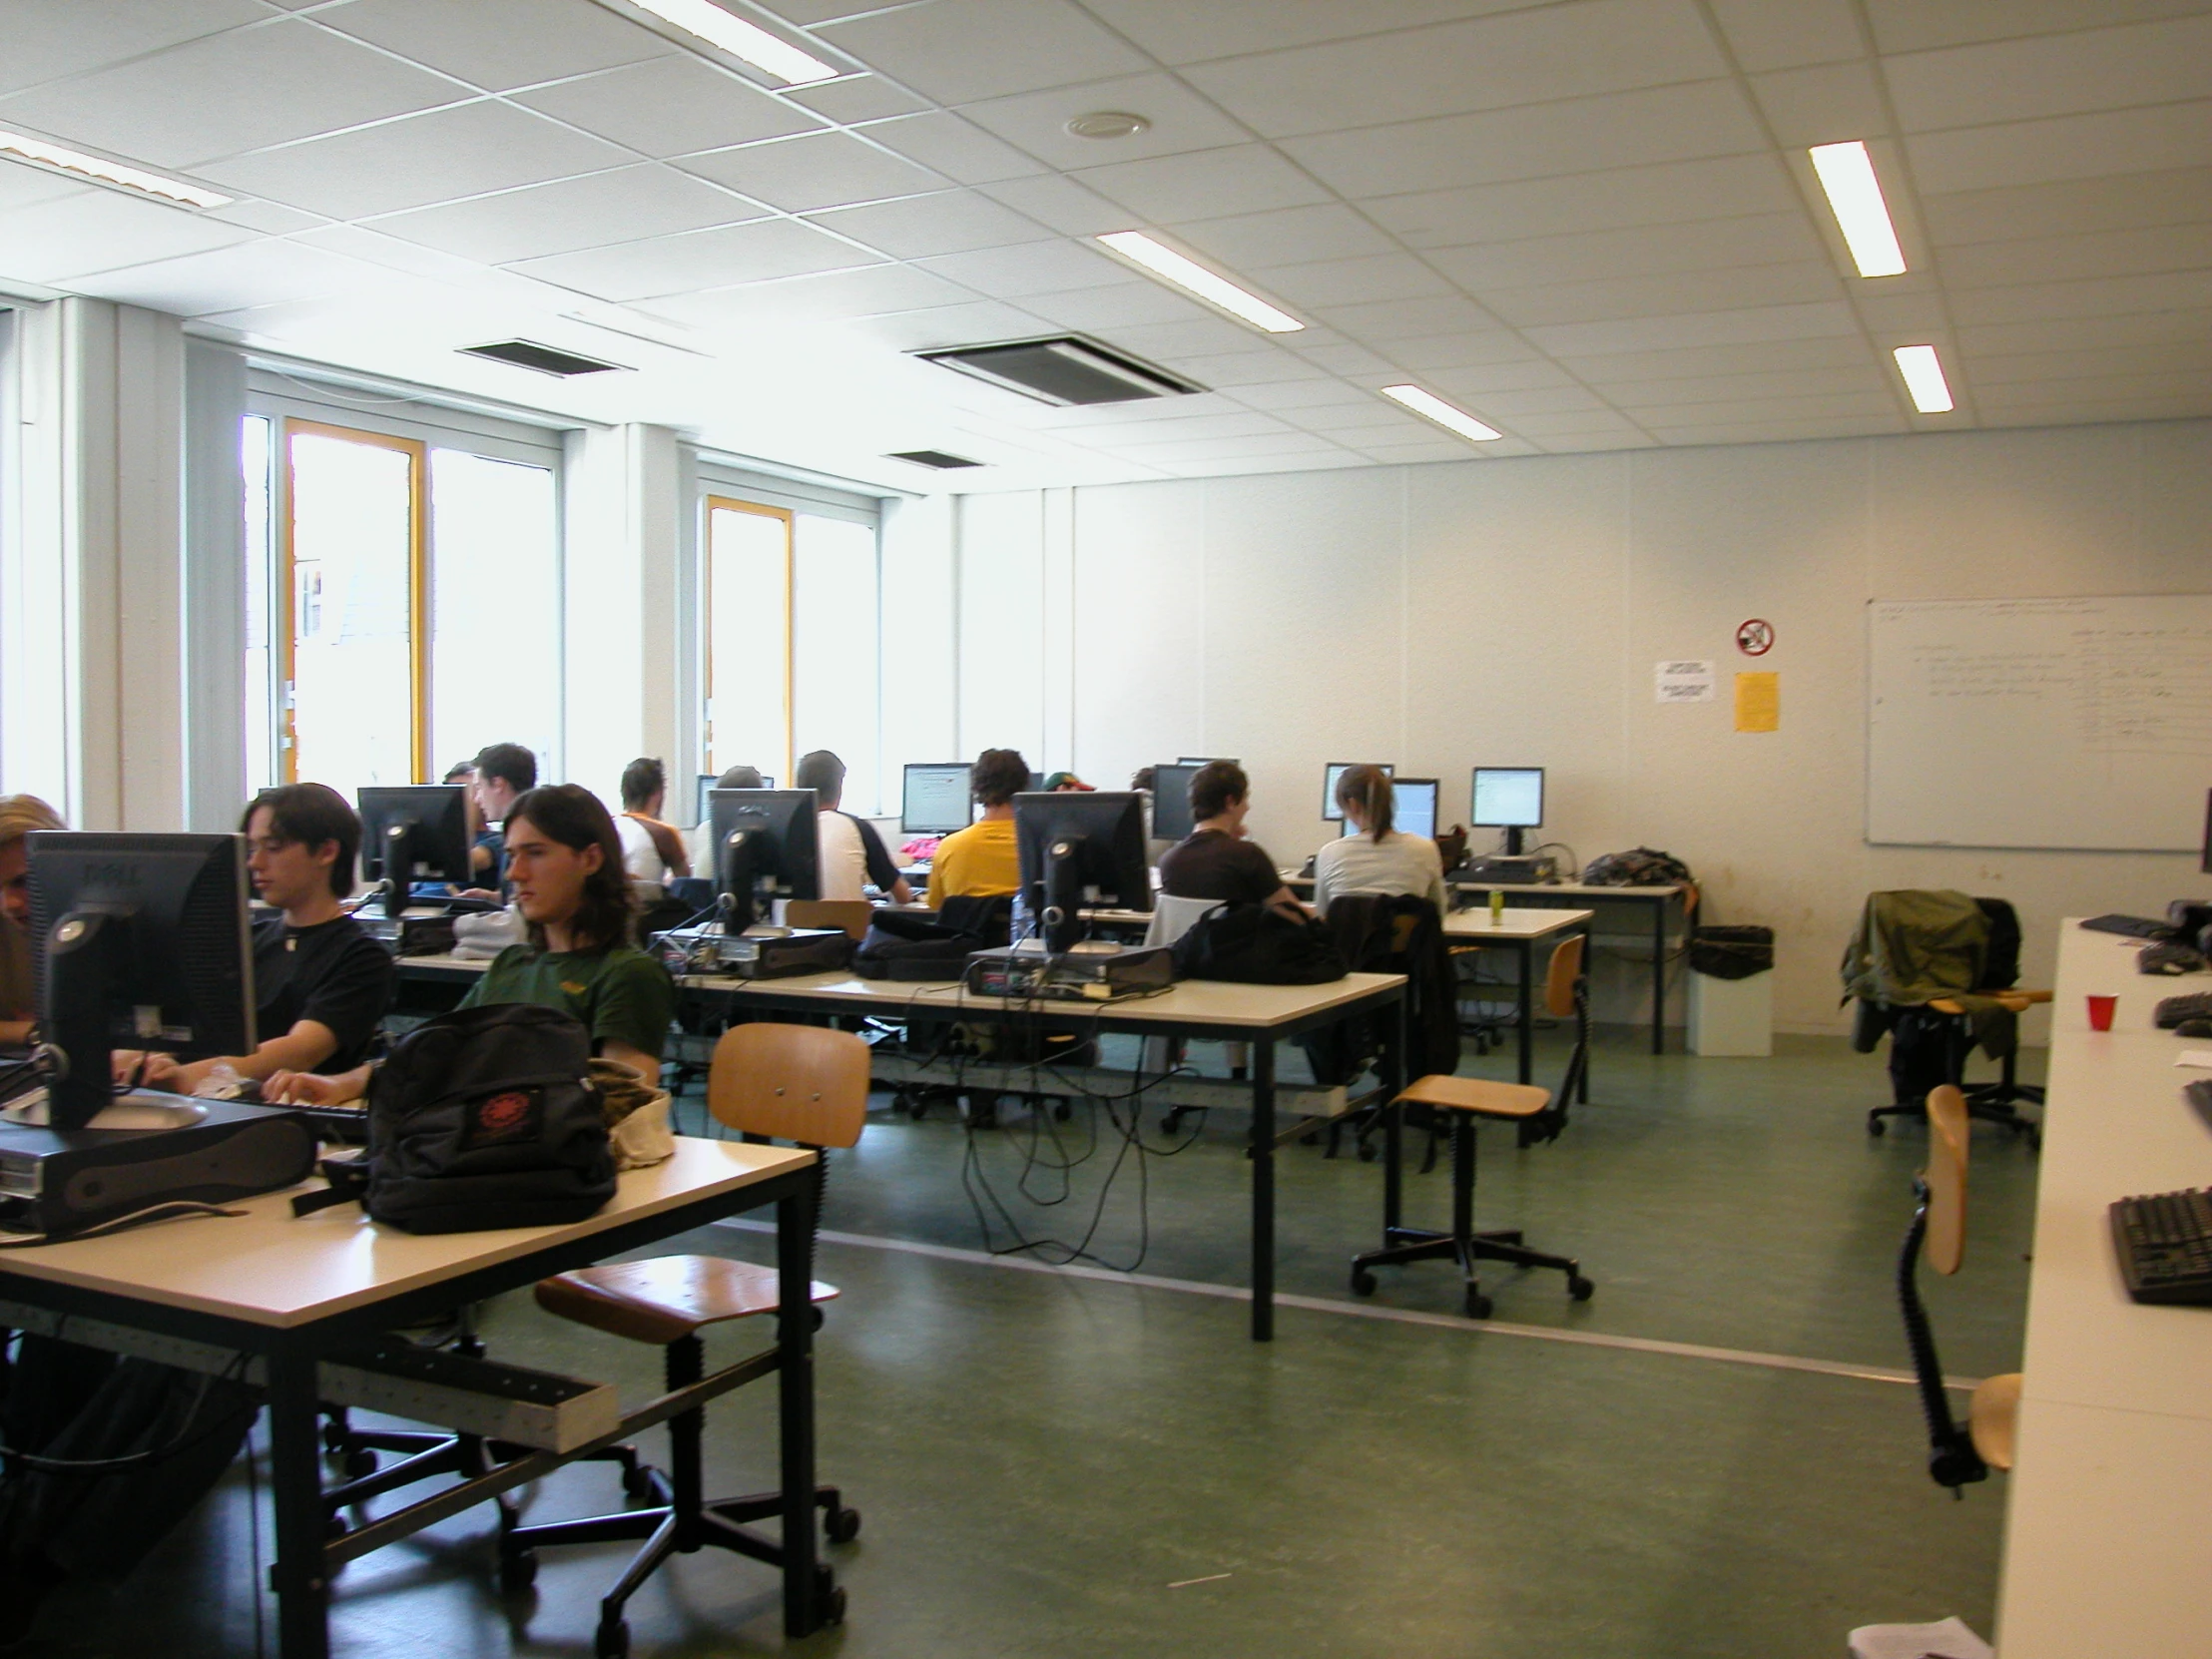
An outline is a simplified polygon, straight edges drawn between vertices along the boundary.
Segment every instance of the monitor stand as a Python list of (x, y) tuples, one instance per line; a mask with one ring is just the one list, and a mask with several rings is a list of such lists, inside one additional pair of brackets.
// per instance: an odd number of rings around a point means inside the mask
[(1523, 855), (1524, 848), (1523, 839), (1524, 831), (1522, 826), (1505, 827), (1505, 835), (1504, 856), (1517, 857)]

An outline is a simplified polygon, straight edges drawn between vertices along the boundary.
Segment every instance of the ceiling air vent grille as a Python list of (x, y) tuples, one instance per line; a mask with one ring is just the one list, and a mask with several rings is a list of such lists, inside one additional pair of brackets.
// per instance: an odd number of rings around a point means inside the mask
[(886, 457), (933, 469), (944, 470), (978, 467), (985, 464), (976, 460), (933, 449), (918, 449), (912, 451), (890, 452)]
[(592, 358), (530, 340), (516, 339), (459, 348), (461, 352), (555, 377), (566, 377), (622, 369), (628, 366)]
[(931, 349), (914, 353), (919, 358), (1047, 403), (1061, 406), (1099, 404), (1193, 394), (1206, 389), (1095, 341), (1072, 335), (975, 346)]

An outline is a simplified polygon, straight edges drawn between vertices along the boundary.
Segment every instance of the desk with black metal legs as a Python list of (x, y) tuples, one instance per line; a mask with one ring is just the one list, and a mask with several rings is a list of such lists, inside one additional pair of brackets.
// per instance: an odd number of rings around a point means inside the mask
[(1556, 941), (1573, 932), (1586, 932), (1595, 912), (1585, 909), (1505, 908), (1494, 923), (1486, 906), (1448, 912), (1444, 924), (1446, 943), (1454, 948), (1509, 948), (1517, 956), (1517, 1081), (1527, 1085), (1533, 1078), (1534, 983), (1533, 954), (1537, 941)]

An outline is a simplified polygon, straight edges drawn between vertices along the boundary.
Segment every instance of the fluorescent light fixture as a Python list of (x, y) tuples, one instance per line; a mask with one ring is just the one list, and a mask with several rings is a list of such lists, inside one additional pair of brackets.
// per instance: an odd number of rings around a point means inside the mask
[(31, 136), (0, 130), (0, 154), (37, 164), (96, 182), (150, 196), (172, 205), (209, 209), (229, 204), (234, 198), (133, 167), (80, 153)]
[(1902, 275), (1908, 270), (1880, 185), (1864, 142), (1855, 141), (1814, 147), (1808, 152), (1862, 277)]
[(1304, 329), (1305, 323), (1147, 236), (1136, 231), (1100, 235), (1096, 240), (1167, 281), (1270, 333), (1282, 333)]
[(1421, 388), (1410, 383), (1382, 387), (1382, 394), (1435, 423), (1470, 441), (1485, 442), (1500, 439), (1501, 433)]
[(1930, 344), (1915, 344), (1896, 348), (1893, 355), (1918, 410), (1926, 414), (1949, 412), (1955, 406), (1936, 347)]
[(836, 77), (842, 72), (759, 27), (706, 0), (632, 0), (640, 8), (789, 83), (805, 84)]

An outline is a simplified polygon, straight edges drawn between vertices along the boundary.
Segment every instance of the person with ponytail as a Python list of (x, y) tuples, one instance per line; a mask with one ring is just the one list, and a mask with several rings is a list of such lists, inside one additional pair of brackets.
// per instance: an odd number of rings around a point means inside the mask
[(1390, 777), (1375, 765), (1349, 767), (1340, 778), (1335, 799), (1352, 832), (1323, 846), (1315, 862), (1315, 908), (1325, 916), (1334, 897), (1355, 893), (1387, 896), (1406, 894), (1428, 897), (1442, 913), (1448, 903), (1440, 856), (1432, 839), (1399, 831), (1393, 828), (1394, 800)]

